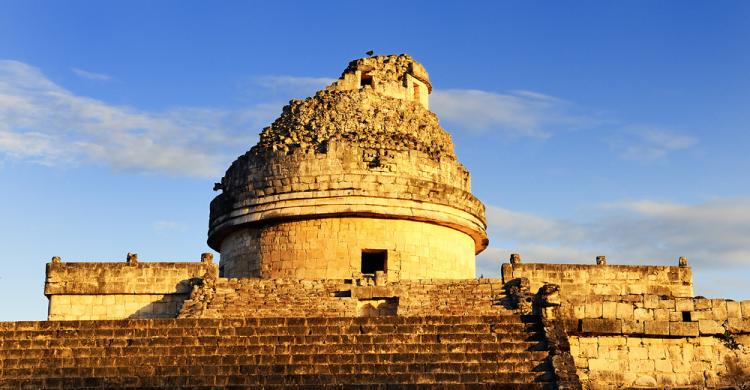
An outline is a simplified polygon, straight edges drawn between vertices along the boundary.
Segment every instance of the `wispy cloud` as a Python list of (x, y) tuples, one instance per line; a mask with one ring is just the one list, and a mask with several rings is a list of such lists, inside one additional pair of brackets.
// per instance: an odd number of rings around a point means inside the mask
[(100, 81), (108, 81), (113, 78), (109, 75), (101, 73), (97, 73), (84, 70), (75, 67), (70, 70), (79, 77), (91, 80)]
[(48, 79), (38, 69), (18, 61), (0, 60), (0, 153), (9, 158), (20, 159), (48, 165), (73, 164), (85, 162), (110, 165), (122, 169), (202, 177), (219, 177), (230, 160), (251, 146), (260, 128), (273, 119), (280, 109), (277, 104), (261, 104), (244, 109), (234, 110), (189, 107), (177, 108), (156, 112), (125, 106), (115, 106), (96, 99), (77, 95)]
[(492, 206), (488, 207), (487, 212), (490, 235), (501, 238), (498, 243), (493, 243), (493, 250), (479, 257), (479, 272), (492, 272), (513, 252), (521, 252), (527, 261), (577, 262), (591, 263), (597, 254), (607, 255), (614, 262), (626, 264), (675, 264), (678, 256), (687, 256), (691, 264), (699, 267), (728, 268), (746, 265), (750, 260), (750, 244), (747, 239), (750, 235), (750, 198), (724, 198), (697, 204), (684, 204), (646, 200), (605, 204), (590, 211), (591, 218), (586, 220), (568, 220), (518, 212)]
[(436, 112), (442, 120), (449, 122), (462, 130), (466, 130), (478, 133), (493, 131), (509, 136), (515, 136), (539, 138), (549, 138), (555, 130), (562, 128), (578, 128), (589, 127), (600, 121), (593, 116), (575, 114), (575, 107), (565, 100), (533, 91), (514, 91), (507, 93), (499, 93), (468, 89), (448, 89), (446, 90), (436, 90), (431, 94), (430, 103), (432, 110)]
[(611, 147), (616, 150), (621, 158), (629, 160), (646, 161), (651, 161), (663, 158), (669, 153), (690, 148), (694, 146), (698, 143), (698, 139), (688, 135), (681, 134), (675, 131), (651, 125), (630, 125), (625, 127), (620, 131), (608, 139)]

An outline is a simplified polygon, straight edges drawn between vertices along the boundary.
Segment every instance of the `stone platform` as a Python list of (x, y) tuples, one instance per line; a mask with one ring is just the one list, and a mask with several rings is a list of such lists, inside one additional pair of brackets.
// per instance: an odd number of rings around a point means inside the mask
[(16, 322), (0, 324), (0, 388), (27, 389), (168, 388), (394, 388), (411, 387), (554, 389), (554, 378), (539, 317), (505, 314), (493, 316), (371, 317), (367, 318), (315, 317), (206, 319)]

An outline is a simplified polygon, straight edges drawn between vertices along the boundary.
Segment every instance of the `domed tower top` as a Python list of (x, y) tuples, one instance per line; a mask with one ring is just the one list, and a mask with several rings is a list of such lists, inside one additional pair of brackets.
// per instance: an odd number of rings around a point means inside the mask
[(261, 132), (259, 142), (230, 166), (218, 187), (224, 191), (211, 202), (208, 244), (220, 252), (224, 277), (348, 278), (359, 272), (382, 270), (391, 278), (474, 278), (474, 255), (487, 246), (484, 206), (471, 194), (469, 173), (456, 159), (451, 138), (427, 107), (431, 85), (425, 69), (410, 57), (402, 54), (353, 60), (336, 82), (305, 100), (293, 100), (283, 108), (281, 116)]

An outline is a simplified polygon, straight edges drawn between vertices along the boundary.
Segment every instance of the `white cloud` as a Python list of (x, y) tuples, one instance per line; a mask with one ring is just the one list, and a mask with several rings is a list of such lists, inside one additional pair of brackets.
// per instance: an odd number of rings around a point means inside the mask
[(517, 212), (491, 206), (487, 210), (489, 229), (494, 250), (479, 258), (480, 268), (484, 270), (499, 269), (499, 263), (506, 261), (510, 253), (521, 253), (525, 261), (544, 261), (570, 263), (593, 263), (595, 255), (607, 255), (611, 262), (625, 264), (676, 264), (678, 256), (687, 256), (691, 264), (699, 268), (722, 268), (729, 269), (748, 265), (750, 259), (750, 198), (722, 198), (698, 204), (683, 204), (648, 200), (607, 204), (591, 212), (593, 218), (589, 220), (567, 220)]
[(96, 73), (87, 71), (77, 68), (71, 68), (71, 71), (79, 77), (91, 80), (98, 81), (108, 81), (113, 78), (109, 75), (100, 73)]
[(648, 161), (660, 159), (664, 157), (671, 152), (687, 149), (694, 146), (698, 143), (698, 139), (694, 137), (678, 133), (674, 131), (651, 125), (631, 125), (626, 127), (616, 135), (609, 139), (609, 143), (618, 153), (621, 158), (629, 160)]
[(463, 89), (434, 90), (430, 98), (431, 109), (436, 112), (441, 119), (450, 122), (461, 130), (466, 130), (478, 133), (497, 131), (509, 136), (522, 136), (538, 138), (548, 138), (554, 129), (586, 127), (598, 122), (595, 118), (574, 114), (573, 105), (561, 99), (533, 91), (514, 91), (503, 94), (479, 90)]
[(107, 164), (120, 169), (214, 178), (218, 178), (231, 160), (251, 146), (262, 126), (270, 122), (281, 109), (275, 104), (262, 104), (242, 110), (229, 110), (209, 108), (175, 108), (160, 112), (152, 112), (126, 106), (117, 106), (70, 92), (45, 77), (38, 69), (18, 61), (0, 60), (0, 153), (6, 157), (50, 165), (90, 162)]

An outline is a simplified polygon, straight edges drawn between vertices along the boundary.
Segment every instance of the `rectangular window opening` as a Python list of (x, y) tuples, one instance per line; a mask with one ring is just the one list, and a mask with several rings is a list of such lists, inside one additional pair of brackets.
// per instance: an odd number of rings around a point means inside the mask
[(387, 250), (369, 249), (362, 249), (361, 266), (361, 273), (374, 275), (377, 271), (381, 271), (385, 272), (387, 263)]
[(373, 82), (373, 80), (372, 76), (368, 73), (362, 73), (361, 75), (360, 84), (360, 88), (364, 88), (366, 86), (372, 86)]
[(420, 86), (416, 83), (414, 83), (413, 86), (413, 98), (415, 101), (419, 101), (420, 93)]
[(682, 314), (682, 321), (685, 322), (691, 322), (691, 312), (689, 311), (683, 311)]

